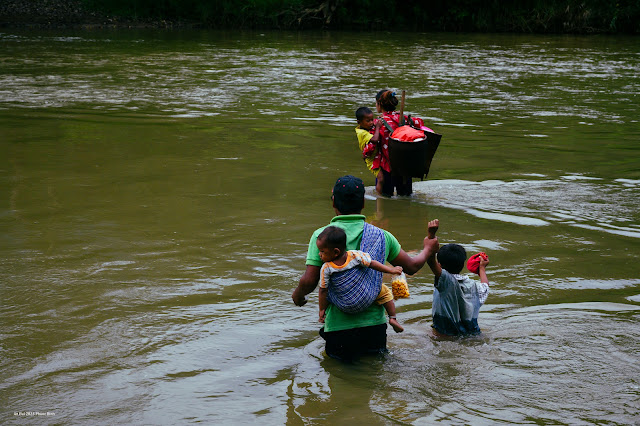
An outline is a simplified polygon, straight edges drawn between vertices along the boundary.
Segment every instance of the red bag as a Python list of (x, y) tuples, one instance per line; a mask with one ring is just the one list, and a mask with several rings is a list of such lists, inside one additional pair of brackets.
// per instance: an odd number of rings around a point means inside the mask
[(424, 131), (419, 130), (407, 125), (399, 127), (392, 133), (391, 138), (401, 141), (406, 142), (411, 142), (423, 140), (425, 139)]
[(475, 254), (468, 259), (467, 264), (467, 269), (471, 272), (478, 275), (480, 262), (481, 257), (484, 260), (488, 260), (488, 256), (485, 252), (481, 252), (476, 254)]

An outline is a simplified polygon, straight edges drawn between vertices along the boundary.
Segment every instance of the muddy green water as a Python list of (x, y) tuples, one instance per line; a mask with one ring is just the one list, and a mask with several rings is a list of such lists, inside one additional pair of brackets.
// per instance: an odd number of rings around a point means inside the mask
[[(634, 424), (640, 420), (640, 52), (639, 38), (439, 34), (143, 32), (26, 33), (0, 32), (0, 424), (434, 424)], [(326, 357), (317, 330), (317, 293), (304, 308), (295, 307), (289, 298), (304, 268), (306, 246), (313, 230), (331, 220), (330, 191), (336, 178), (349, 172), (374, 185), (356, 149), (353, 112), (360, 105), (374, 106), (374, 93), (385, 87), (407, 90), (407, 110), (444, 135), (427, 181), (417, 182), (411, 199), (377, 199), (369, 195), (364, 212), (368, 219), (392, 232), (410, 254), (420, 247), (428, 218), (441, 219), (440, 241), (462, 243), (469, 252), (488, 251), (491, 293), (479, 316), (483, 337), (459, 341), (438, 341), (429, 337), (433, 288), (428, 268), (409, 279), (411, 298), (397, 302), (398, 317), (407, 329), (400, 335), (388, 330), (389, 355), (346, 366)]]

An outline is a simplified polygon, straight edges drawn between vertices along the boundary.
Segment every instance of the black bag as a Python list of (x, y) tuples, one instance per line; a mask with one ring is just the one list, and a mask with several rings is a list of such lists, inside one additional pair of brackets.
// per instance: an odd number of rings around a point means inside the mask
[[(424, 131), (425, 139), (415, 142), (407, 142), (398, 140), (389, 136), (388, 145), (390, 161), (391, 171), (392, 176), (413, 177), (423, 179), (427, 177), (432, 160), (439, 145), (442, 135)], [(391, 136), (393, 130), (389, 124), (383, 119), (381, 119)], [(409, 123), (413, 123), (412, 122), (409, 116)]]

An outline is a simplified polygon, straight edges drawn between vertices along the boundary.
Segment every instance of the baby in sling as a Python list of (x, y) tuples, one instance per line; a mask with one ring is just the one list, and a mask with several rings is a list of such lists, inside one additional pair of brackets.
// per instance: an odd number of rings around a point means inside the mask
[(330, 302), (346, 313), (354, 313), (361, 312), (374, 303), (382, 304), (389, 317), (389, 323), (396, 333), (404, 330), (397, 320), (393, 293), (386, 285), (382, 284), (382, 273), (402, 274), (402, 266), (385, 266), (385, 238), (382, 230), (365, 222), (360, 250), (346, 250), (346, 234), (344, 230), (335, 226), (330, 226), (324, 229), (319, 235), (316, 241), (323, 264), (320, 275), (319, 302), (319, 312), (320, 322), (324, 322), (325, 312)]

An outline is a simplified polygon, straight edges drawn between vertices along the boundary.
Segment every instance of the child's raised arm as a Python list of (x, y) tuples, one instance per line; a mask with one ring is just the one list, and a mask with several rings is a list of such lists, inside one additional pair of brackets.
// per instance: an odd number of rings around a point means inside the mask
[(478, 294), (480, 303), (483, 304), (485, 303), (489, 293), (489, 282), (486, 273), (486, 267), (489, 263), (489, 259), (480, 258), (478, 273), (481, 281), (477, 288), (478, 288)]
[(374, 128), (374, 132), (372, 137), (369, 142), (372, 143), (376, 144), (379, 142), (380, 138), (380, 129), (382, 125), (382, 124), (381, 120), (375, 120)]
[(364, 147), (362, 151), (364, 158), (373, 156), (378, 145), (380, 138), (380, 130), (381, 124), (380, 120), (376, 120), (375, 127), (373, 135), (368, 142)]
[(439, 243), (437, 238), (436, 233), (439, 227), (439, 219), (433, 219), (428, 224), (428, 234), (424, 241), (425, 247), (429, 246), (429, 255), (427, 259), (428, 264), (435, 276), (436, 280), (441, 276), (442, 272), (441, 266), (436, 260), (436, 254), (439, 249)]
[(480, 258), (478, 273), (479, 276), (482, 283), (490, 284), (486, 273), (486, 265), (487, 267), (489, 263), (489, 259)]
[(388, 266), (377, 261), (373, 260), (372, 259), (368, 267), (377, 271), (398, 275), (402, 273), (403, 269), (401, 266)]
[(431, 220), (428, 224), (428, 233), (427, 238), (429, 239), (433, 239), (436, 237), (436, 233), (439, 228), (439, 220), (437, 219), (433, 219), (435, 220)]

